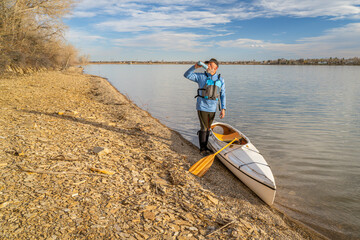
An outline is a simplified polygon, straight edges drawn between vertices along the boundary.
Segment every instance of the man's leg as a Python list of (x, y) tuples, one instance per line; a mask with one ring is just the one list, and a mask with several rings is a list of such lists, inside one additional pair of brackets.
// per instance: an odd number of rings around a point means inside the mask
[(204, 153), (208, 150), (207, 146), (210, 130), (210, 128), (215, 116), (215, 113), (211, 112), (208, 112), (198, 111), (198, 115), (200, 123), (200, 131), (198, 131), (199, 138), (200, 152)]

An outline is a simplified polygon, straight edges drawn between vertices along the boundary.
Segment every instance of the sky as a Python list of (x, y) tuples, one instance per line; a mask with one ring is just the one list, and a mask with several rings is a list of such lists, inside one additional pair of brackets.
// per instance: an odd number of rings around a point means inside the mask
[(245, 0), (241, 1), (231, 0), (204, 1), (194, 0), (80, 0), (76, 5), (71, 14), (67, 15), (63, 22), (68, 26), (65, 35), (66, 40), (78, 48), (81, 55), (89, 55), (92, 61), (189, 61), (206, 60), (214, 57), (221, 61), (270, 60), (281, 58), (289, 59), (326, 58), (332, 57), (345, 58), (360, 57), (360, 0)]

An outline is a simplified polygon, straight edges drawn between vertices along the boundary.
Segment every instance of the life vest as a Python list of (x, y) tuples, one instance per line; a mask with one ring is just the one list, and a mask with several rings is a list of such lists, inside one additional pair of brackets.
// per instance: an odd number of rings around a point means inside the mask
[(218, 100), (219, 98), (221, 87), (220, 74), (218, 74), (218, 79), (214, 81), (214, 80), (211, 79), (211, 75), (210, 77), (205, 71), (206, 77), (207, 75), (206, 83), (204, 87), (205, 88), (200, 88), (197, 90), (197, 94), (195, 97), (195, 98), (200, 97), (211, 100)]

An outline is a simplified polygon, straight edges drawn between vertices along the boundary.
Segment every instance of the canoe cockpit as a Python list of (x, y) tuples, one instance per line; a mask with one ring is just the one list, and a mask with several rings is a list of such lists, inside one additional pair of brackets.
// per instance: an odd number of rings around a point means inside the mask
[(233, 140), (235, 138), (239, 139), (239, 141), (235, 141), (234, 144), (243, 145), (244, 145), (248, 143), (247, 139), (238, 132), (224, 125), (220, 124), (215, 124), (211, 126), (211, 129), (213, 133), (216, 137), (218, 139), (221, 141), (225, 142), (229, 142)]

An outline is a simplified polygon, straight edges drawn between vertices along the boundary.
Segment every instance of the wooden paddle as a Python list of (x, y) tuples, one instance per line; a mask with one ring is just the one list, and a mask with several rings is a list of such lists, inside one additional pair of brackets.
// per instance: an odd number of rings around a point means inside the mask
[(206, 173), (213, 163), (214, 160), (216, 155), (222, 151), (230, 145), (235, 141), (239, 139), (235, 138), (232, 141), (215, 153), (211, 155), (205, 157), (201, 159), (192, 166), (189, 170), (191, 173), (199, 177), (201, 177)]

